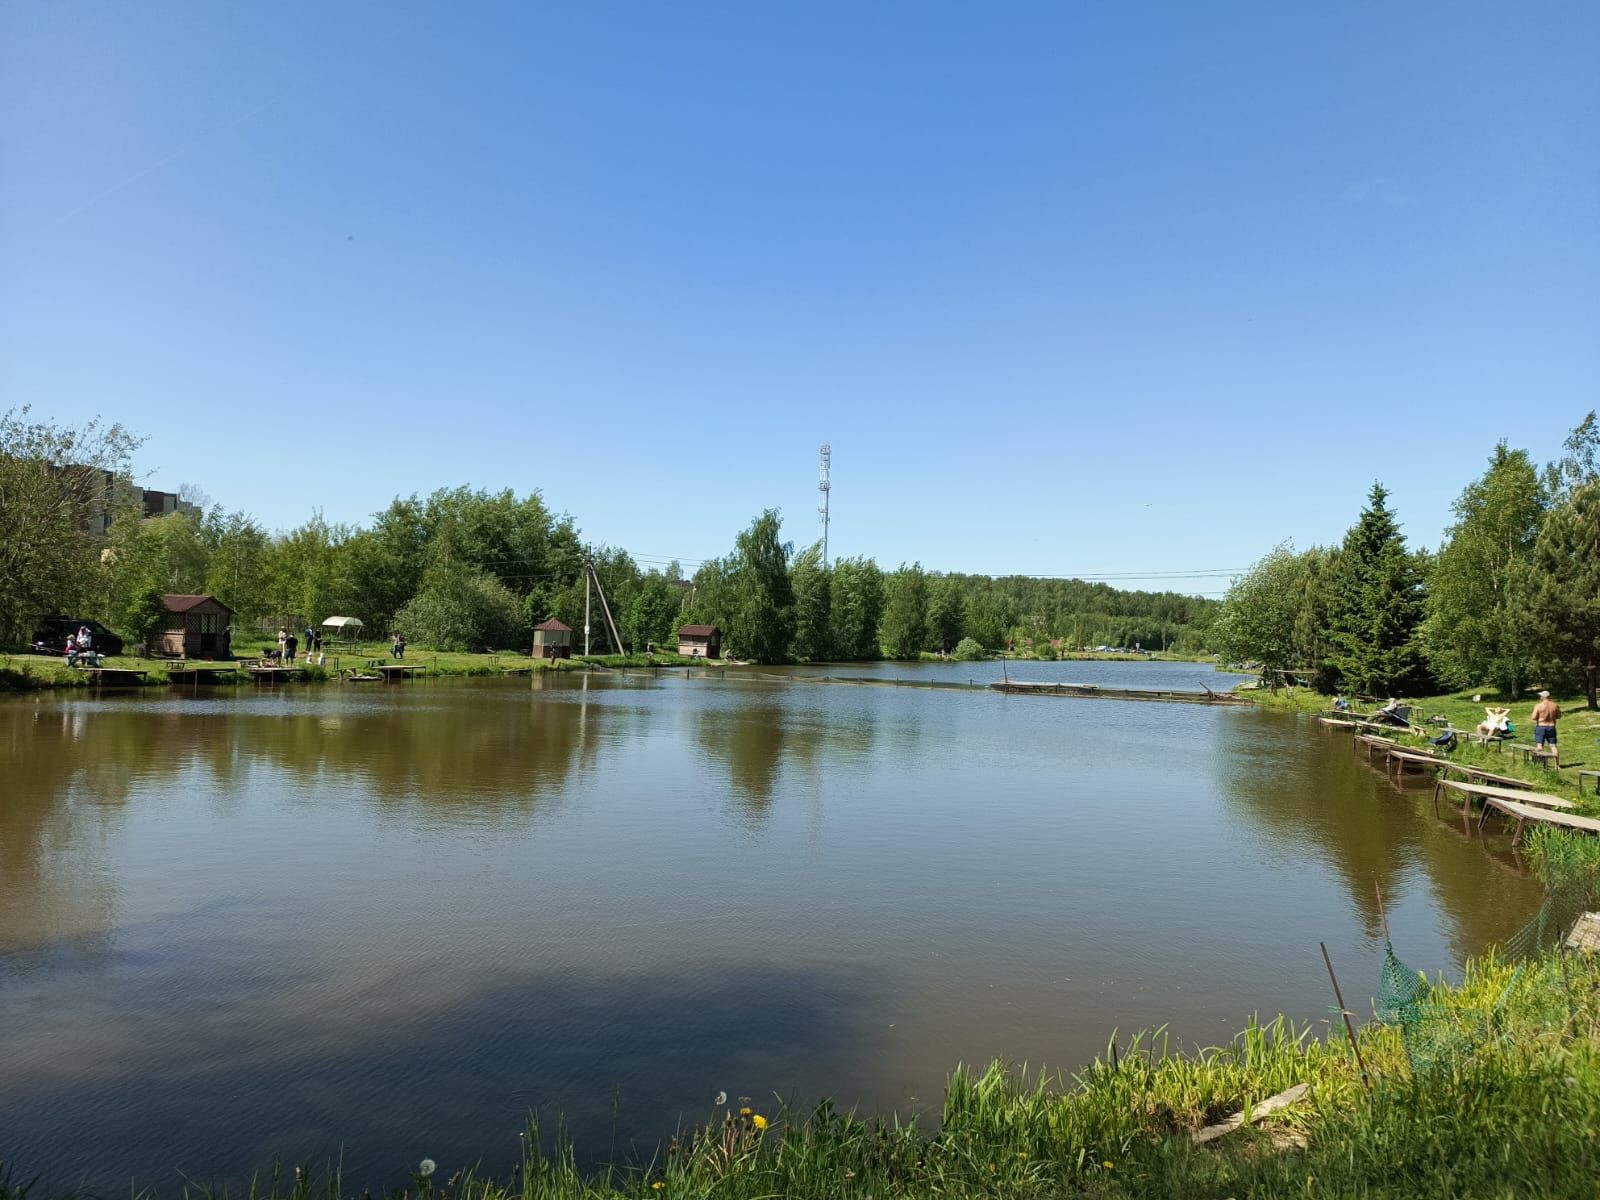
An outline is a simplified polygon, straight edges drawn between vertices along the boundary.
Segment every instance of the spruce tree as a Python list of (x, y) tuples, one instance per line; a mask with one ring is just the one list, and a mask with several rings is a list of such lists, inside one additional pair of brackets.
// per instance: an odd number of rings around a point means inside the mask
[(1387, 492), (1375, 481), (1359, 521), (1345, 536), (1329, 597), (1331, 664), (1336, 670), (1345, 689), (1367, 694), (1399, 694), (1418, 689), (1423, 683), (1423, 661), (1417, 635), (1423, 615), (1423, 589), (1421, 575), (1387, 503)]

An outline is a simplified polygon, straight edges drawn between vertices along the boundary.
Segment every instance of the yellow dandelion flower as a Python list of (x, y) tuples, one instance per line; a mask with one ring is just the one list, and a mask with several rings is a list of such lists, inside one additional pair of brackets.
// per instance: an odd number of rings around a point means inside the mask
[(665, 1184), (660, 1181), (656, 1181), (651, 1184), (652, 1189), (657, 1191), (664, 1190)]
[(769, 1122), (762, 1114), (755, 1114), (751, 1116), (752, 1123), (757, 1130), (765, 1130), (768, 1126)]
[(1026, 1160), (1029, 1156), (1027, 1152), (1023, 1151), (1019, 1151), (1017, 1154), (1018, 1159), (1022, 1160)]
[(1103, 1168), (1107, 1170), (1111, 1170), (1114, 1169), (1114, 1164), (1110, 1161), (1104, 1161), (1102, 1164)]
[(752, 1109), (748, 1105), (740, 1108), (739, 1112), (741, 1116), (748, 1116), (752, 1115)]

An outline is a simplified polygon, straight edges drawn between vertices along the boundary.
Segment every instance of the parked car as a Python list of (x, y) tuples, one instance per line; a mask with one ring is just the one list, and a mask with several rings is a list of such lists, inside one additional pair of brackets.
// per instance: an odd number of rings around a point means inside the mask
[(37, 653), (58, 655), (63, 652), (67, 639), (74, 636), (80, 628), (88, 627), (92, 639), (92, 649), (103, 655), (114, 656), (122, 654), (124, 647), (124, 640), (96, 620), (82, 618), (50, 617), (42, 620), (36, 630), (32, 648)]

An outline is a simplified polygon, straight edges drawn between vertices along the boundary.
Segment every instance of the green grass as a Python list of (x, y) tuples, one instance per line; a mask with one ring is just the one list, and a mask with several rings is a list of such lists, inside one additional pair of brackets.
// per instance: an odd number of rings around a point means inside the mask
[[(505, 650), (486, 653), (446, 652), (411, 645), (403, 661), (420, 666), (419, 676), (501, 676), (511, 670), (574, 671), (596, 666), (614, 669), (625, 667), (703, 665), (703, 660), (681, 657), (674, 654), (599, 655), (562, 660), (533, 659), (525, 652)], [(0, 656), (0, 692), (88, 686), (86, 672), (67, 667), (59, 656), (14, 654)], [(306, 666), (303, 651), (296, 658), (306, 682), (337, 678), (340, 672), (358, 671), (370, 660), (392, 661), (387, 642), (324, 648), (325, 666)], [(145, 671), (147, 685), (169, 685), (171, 672), (191, 665), (180, 660), (154, 658), (144, 659), (125, 655), (106, 658), (106, 667)], [(252, 661), (269, 649), (276, 649), (276, 641), (253, 637), (239, 639), (235, 645), (239, 667), (215, 677), (218, 683), (249, 682), (249, 675), (242, 669), (244, 661)]]
[[(1572, 957), (1559, 967), (1550, 957), (1516, 970), (1489, 957), (1470, 963), (1460, 985), (1436, 984), (1434, 998), (1446, 1010), (1473, 1017), (1493, 1011), (1483, 1040), (1447, 1067), (1414, 1079), (1396, 1029), (1368, 1024), (1359, 1035), (1372, 1086), (1365, 1087), (1342, 1030), (1322, 1039), (1283, 1020), (1251, 1024), (1226, 1046), (1182, 1054), (1163, 1031), (1109, 1043), (1106, 1052), (1071, 1077), (1012, 1068), (957, 1069), (948, 1081), (938, 1121), (864, 1120), (827, 1106), (796, 1113), (736, 1099), (647, 1160), (585, 1171), (571, 1142), (530, 1131), (523, 1161), (506, 1180), (480, 1178), (468, 1164), (442, 1163), (430, 1178), (415, 1167), (406, 1193), (427, 1200), (603, 1200), (693, 1197), (720, 1200), (1012, 1197), (1574, 1197), (1595, 1195), (1600, 1162), (1600, 964)], [(369, 1194), (336, 1172), (278, 1167), (235, 1189), (188, 1186), (190, 1196), (332, 1200)], [(1302, 1082), (1313, 1089), (1301, 1103), (1203, 1147), (1192, 1144), (1191, 1131)], [(0, 1200), (31, 1200), (26, 1187), (0, 1170)]]

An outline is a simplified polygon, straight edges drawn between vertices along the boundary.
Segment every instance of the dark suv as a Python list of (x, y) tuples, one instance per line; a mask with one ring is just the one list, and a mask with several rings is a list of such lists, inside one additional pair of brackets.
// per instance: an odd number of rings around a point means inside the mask
[(122, 655), (124, 647), (123, 639), (95, 620), (63, 617), (52, 617), (41, 620), (34, 636), (33, 651), (46, 654), (62, 654), (68, 638), (74, 637), (80, 628), (87, 627), (92, 637), (92, 649), (101, 655), (110, 656)]

